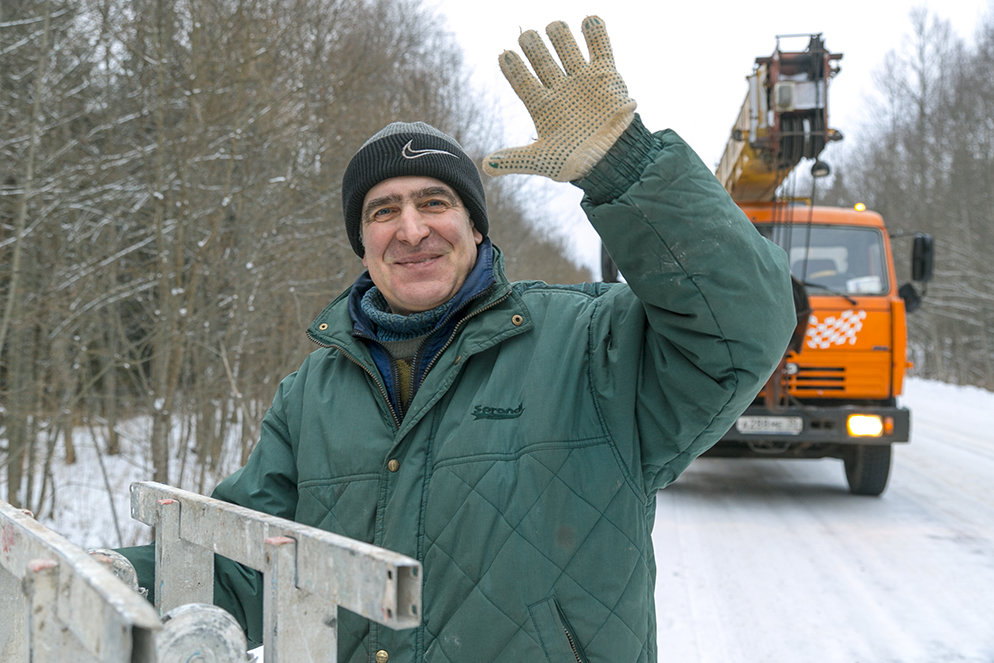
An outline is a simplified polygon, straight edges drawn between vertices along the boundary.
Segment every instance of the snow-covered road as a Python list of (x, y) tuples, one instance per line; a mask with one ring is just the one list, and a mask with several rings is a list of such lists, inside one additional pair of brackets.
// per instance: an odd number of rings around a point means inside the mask
[(654, 536), (658, 574), (656, 593), (660, 662), (690, 663), (831, 662), (842, 663), (994, 662), (994, 403), (989, 392), (912, 380), (903, 401), (913, 412), (912, 443), (896, 447), (889, 487), (880, 498), (850, 496), (840, 461), (699, 459), (674, 485), (659, 493)]

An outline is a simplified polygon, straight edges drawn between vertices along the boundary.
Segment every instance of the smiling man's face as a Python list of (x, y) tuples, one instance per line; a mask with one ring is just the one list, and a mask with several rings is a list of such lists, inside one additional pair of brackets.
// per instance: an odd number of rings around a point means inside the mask
[(372, 187), (365, 195), (362, 212), (363, 264), (394, 313), (403, 314), (429, 310), (449, 300), (461, 287), (476, 261), (477, 247), (484, 237), (473, 226), (466, 209), (453, 189), (440, 180), (421, 176), (403, 176), (385, 180)]

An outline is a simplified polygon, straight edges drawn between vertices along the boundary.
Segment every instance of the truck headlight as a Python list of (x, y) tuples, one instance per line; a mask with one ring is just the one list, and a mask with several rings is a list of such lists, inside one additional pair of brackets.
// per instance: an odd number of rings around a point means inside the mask
[(883, 419), (878, 415), (854, 414), (847, 417), (847, 430), (850, 436), (857, 437), (880, 437), (883, 433), (885, 427)]

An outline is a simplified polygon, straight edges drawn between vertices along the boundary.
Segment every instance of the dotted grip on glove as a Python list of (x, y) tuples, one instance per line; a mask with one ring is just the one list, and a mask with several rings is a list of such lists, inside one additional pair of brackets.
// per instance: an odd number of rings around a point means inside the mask
[(526, 31), (518, 39), (520, 47), (534, 69), (533, 75), (516, 53), (507, 50), (498, 58), (502, 72), (532, 117), (538, 137), (537, 142), (524, 146), (503, 149), (486, 156), (483, 169), (490, 175), (517, 173), (542, 175), (557, 181), (572, 181), (585, 176), (608, 151), (634, 118), (636, 102), (628, 96), (627, 87), (616, 69), (610, 43), (604, 23), (598, 16), (590, 16), (583, 21), (582, 30), (590, 56), (589, 62), (585, 59), (567, 25), (561, 21), (551, 23), (545, 30), (562, 64), (555, 61), (535, 30)]

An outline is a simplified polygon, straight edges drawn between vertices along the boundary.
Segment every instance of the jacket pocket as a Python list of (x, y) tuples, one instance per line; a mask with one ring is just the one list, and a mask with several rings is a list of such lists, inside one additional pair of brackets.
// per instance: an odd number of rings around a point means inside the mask
[(586, 659), (583, 655), (579, 644), (572, 628), (569, 624), (555, 598), (552, 597), (529, 606), (529, 611), (543, 650), (549, 663), (584, 663)]

